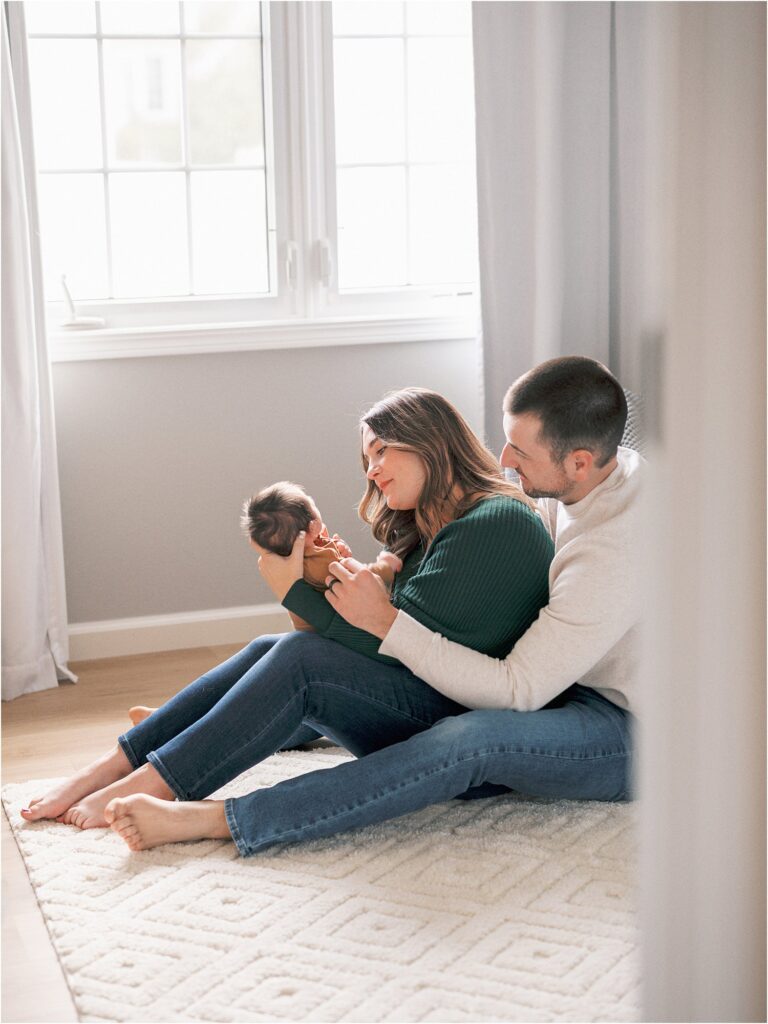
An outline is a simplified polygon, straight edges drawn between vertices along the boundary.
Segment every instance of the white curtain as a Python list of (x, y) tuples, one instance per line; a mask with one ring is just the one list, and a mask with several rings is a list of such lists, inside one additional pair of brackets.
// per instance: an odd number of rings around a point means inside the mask
[(493, 447), (501, 446), (500, 413), (504, 392), (518, 376), (543, 359), (562, 354), (580, 353), (610, 362), (610, 161), (612, 4), (608, 3), (480, 3), (473, 3), (479, 224), (486, 435)]
[(658, 157), (664, 121), (656, 4), (634, 3), (482, 2), (473, 4), (479, 224), (486, 436), (494, 448), (502, 444), (500, 408), (505, 390), (521, 374), (544, 359), (565, 354), (589, 355), (608, 365), (627, 388), (639, 394), (643, 388), (643, 351), (657, 339), (665, 284), (663, 271), (654, 257), (664, 228), (660, 215), (661, 170)]
[(61, 518), (50, 374), (46, 342), (28, 75), (23, 5), (16, 2), (3, 4), (2, 33), (2, 465), (2, 700), (57, 686), (58, 678), (77, 679), (67, 668), (68, 643)]

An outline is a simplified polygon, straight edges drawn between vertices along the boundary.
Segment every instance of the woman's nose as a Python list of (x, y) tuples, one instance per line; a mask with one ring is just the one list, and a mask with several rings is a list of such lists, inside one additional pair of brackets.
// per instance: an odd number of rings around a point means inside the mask
[(374, 479), (379, 470), (378, 466), (371, 464), (370, 463), (366, 475), (368, 479)]

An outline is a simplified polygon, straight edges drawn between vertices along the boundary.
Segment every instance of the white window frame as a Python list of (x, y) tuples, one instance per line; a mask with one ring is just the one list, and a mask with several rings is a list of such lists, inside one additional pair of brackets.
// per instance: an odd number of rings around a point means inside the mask
[[(77, 316), (103, 317), (109, 326), (94, 330), (63, 330), (59, 325), (69, 316), (64, 301), (47, 304), (51, 360), (55, 361), (252, 350), (276, 348), (475, 338), (479, 331), (477, 294), (435, 294), (435, 288), (384, 289), (340, 295), (337, 288), (335, 229), (335, 160), (333, 144), (333, 39), (330, 1), (309, 3), (262, 4), (262, 21), (267, 188), (270, 211), (270, 295), (193, 296), (142, 300), (76, 301)], [(58, 33), (48, 38), (72, 38), (72, 34)], [(227, 37), (206, 34), (187, 38)], [(98, 19), (96, 37), (103, 38)]]

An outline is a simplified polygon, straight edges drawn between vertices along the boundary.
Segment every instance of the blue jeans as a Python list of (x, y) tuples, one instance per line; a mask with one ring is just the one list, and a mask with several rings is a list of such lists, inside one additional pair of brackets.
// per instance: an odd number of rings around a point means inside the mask
[(598, 800), (630, 799), (630, 715), (589, 689), (575, 684), (539, 712), (470, 711), (439, 693), (404, 667), (384, 665), (310, 632), (260, 638), (183, 690), (118, 741), (135, 768), (149, 761), (180, 800), (200, 800), (271, 754), (308, 736), (308, 726), (350, 750), (358, 759), (327, 769), (321, 769), (225, 802), (226, 819), (237, 848), (245, 856), (276, 844), (318, 837), (392, 818), (453, 797), (475, 798), (514, 790), (529, 795)]

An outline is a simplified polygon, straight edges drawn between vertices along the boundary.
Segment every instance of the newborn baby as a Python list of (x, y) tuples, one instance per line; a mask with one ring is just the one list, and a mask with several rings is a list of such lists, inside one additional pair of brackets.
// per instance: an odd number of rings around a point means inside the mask
[[(314, 501), (299, 485), (284, 481), (265, 488), (245, 503), (241, 522), (244, 530), (254, 545), (285, 557), (290, 555), (298, 533), (306, 529), (303, 572), (305, 581), (318, 590), (324, 591), (330, 563), (341, 559), (348, 551), (336, 534), (331, 538)], [(391, 587), (395, 575), (402, 567), (402, 561), (397, 556), (385, 551), (369, 567), (371, 571), (380, 576), (387, 586)], [(340, 551), (339, 542), (345, 550)]]
[[(351, 554), (347, 546), (336, 534), (331, 538), (314, 501), (301, 486), (283, 480), (264, 489), (244, 503), (241, 524), (252, 545), (285, 557), (291, 554), (296, 537), (302, 530), (306, 530), (303, 570), (304, 580), (319, 591), (326, 591), (325, 581), (330, 563)], [(391, 588), (395, 574), (403, 568), (401, 558), (384, 550), (368, 568), (382, 579), (387, 587)], [(136, 705), (129, 710), (129, 716), (134, 726), (151, 714), (154, 708)], [(312, 628), (291, 615), (295, 626), (300, 629)]]

